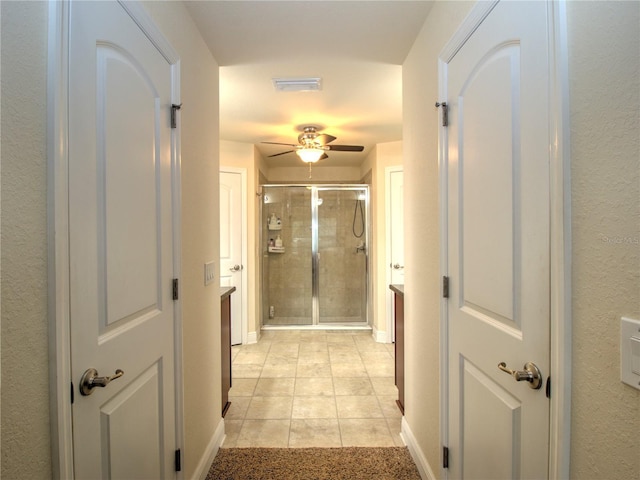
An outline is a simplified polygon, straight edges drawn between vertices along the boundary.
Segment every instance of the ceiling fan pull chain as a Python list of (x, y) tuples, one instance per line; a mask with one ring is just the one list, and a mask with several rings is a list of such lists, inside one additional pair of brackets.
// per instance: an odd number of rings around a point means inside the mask
[(309, 165), (309, 179), (313, 178), (312, 177), (311, 170), (312, 170), (311, 163), (307, 164)]

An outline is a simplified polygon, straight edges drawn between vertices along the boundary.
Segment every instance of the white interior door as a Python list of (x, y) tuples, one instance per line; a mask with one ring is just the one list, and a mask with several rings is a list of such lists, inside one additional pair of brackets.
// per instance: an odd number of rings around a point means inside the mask
[(391, 275), (391, 283), (404, 285), (404, 214), (403, 171), (400, 167), (389, 172), (390, 188), (390, 231), (391, 255), (390, 259)]
[(231, 297), (231, 341), (232, 345), (242, 344), (242, 328), (244, 311), (243, 306), (244, 293), (243, 288), (243, 278), (245, 274), (243, 263), (243, 206), (244, 198), (242, 184), (242, 176), (239, 172), (220, 171), (220, 286), (235, 286), (236, 290)]
[[(398, 285), (404, 285), (404, 203), (403, 180), (403, 167), (388, 167), (386, 171), (387, 231), (386, 239), (388, 244), (387, 253), (387, 267), (388, 271), (387, 278), (389, 284)], [(393, 300), (394, 296), (392, 291), (387, 289), (387, 307), (388, 331), (393, 333), (389, 341), (395, 341), (395, 334), (393, 326)]]
[[(174, 454), (176, 447), (174, 312), (172, 281), (174, 269), (172, 198), (172, 163), (170, 117), (172, 86), (172, 67), (118, 2), (71, 2), (70, 9), (69, 91), (69, 206), (71, 365), (74, 388), (73, 419), (74, 470), (76, 478), (153, 479), (174, 478)], [(112, 376), (120, 368), (125, 375), (114, 379), (103, 388), (95, 388), (86, 396), (81, 393), (81, 376), (92, 367), (100, 377)]]
[[(550, 257), (549, 234), (549, 67), (546, 2), (499, 2), (448, 63), (444, 65), (449, 112), (447, 173), (448, 177), (448, 270), (450, 278), (450, 297), (448, 301), (449, 447), (449, 473), (452, 478), (484, 478), (499, 479), (546, 478), (548, 473), (549, 401), (545, 394), (545, 383), (549, 374)], [(541, 389), (532, 389), (529, 381), (518, 381), (497, 367), (503, 361), (512, 370), (522, 370), (526, 362), (534, 362), (542, 373)]]

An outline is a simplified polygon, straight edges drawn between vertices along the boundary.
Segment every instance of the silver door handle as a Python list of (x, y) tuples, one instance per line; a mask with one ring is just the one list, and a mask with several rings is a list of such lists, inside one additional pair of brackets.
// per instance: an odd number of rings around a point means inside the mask
[(243, 269), (243, 266), (237, 264), (232, 267), (229, 268), (230, 271), (235, 272), (239, 271)]
[(87, 396), (93, 393), (93, 389), (97, 387), (105, 387), (112, 381), (124, 375), (123, 370), (119, 369), (116, 370), (114, 375), (105, 377), (99, 377), (96, 368), (90, 368), (83, 373), (80, 382), (80, 391), (82, 395)]
[(400, 265), (400, 264), (397, 263), (393, 265), (393, 268), (397, 270), (402, 269), (405, 267)]
[(516, 381), (525, 381), (529, 382), (529, 387), (533, 389), (539, 389), (542, 384), (542, 375), (538, 367), (533, 362), (529, 362), (524, 365), (524, 371), (512, 370), (506, 367), (506, 362), (501, 362), (497, 365), (500, 370), (513, 376)]

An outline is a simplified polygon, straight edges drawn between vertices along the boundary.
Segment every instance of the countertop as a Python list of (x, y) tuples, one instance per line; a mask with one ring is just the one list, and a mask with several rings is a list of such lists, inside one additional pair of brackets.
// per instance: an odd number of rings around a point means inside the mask
[(236, 289), (235, 285), (230, 287), (220, 287), (220, 290), (221, 300), (223, 300), (227, 297), (231, 295)]
[(396, 284), (391, 284), (393, 285), (389, 285), (389, 287), (393, 292), (398, 294), (404, 296), (404, 285)]

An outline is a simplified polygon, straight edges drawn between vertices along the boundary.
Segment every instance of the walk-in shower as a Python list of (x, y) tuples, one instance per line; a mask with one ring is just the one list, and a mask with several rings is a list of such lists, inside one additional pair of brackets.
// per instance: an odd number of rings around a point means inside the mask
[(368, 325), (369, 225), (368, 216), (369, 194), (368, 185), (264, 185), (262, 191), (261, 234), (262, 254), (262, 326), (364, 326)]

